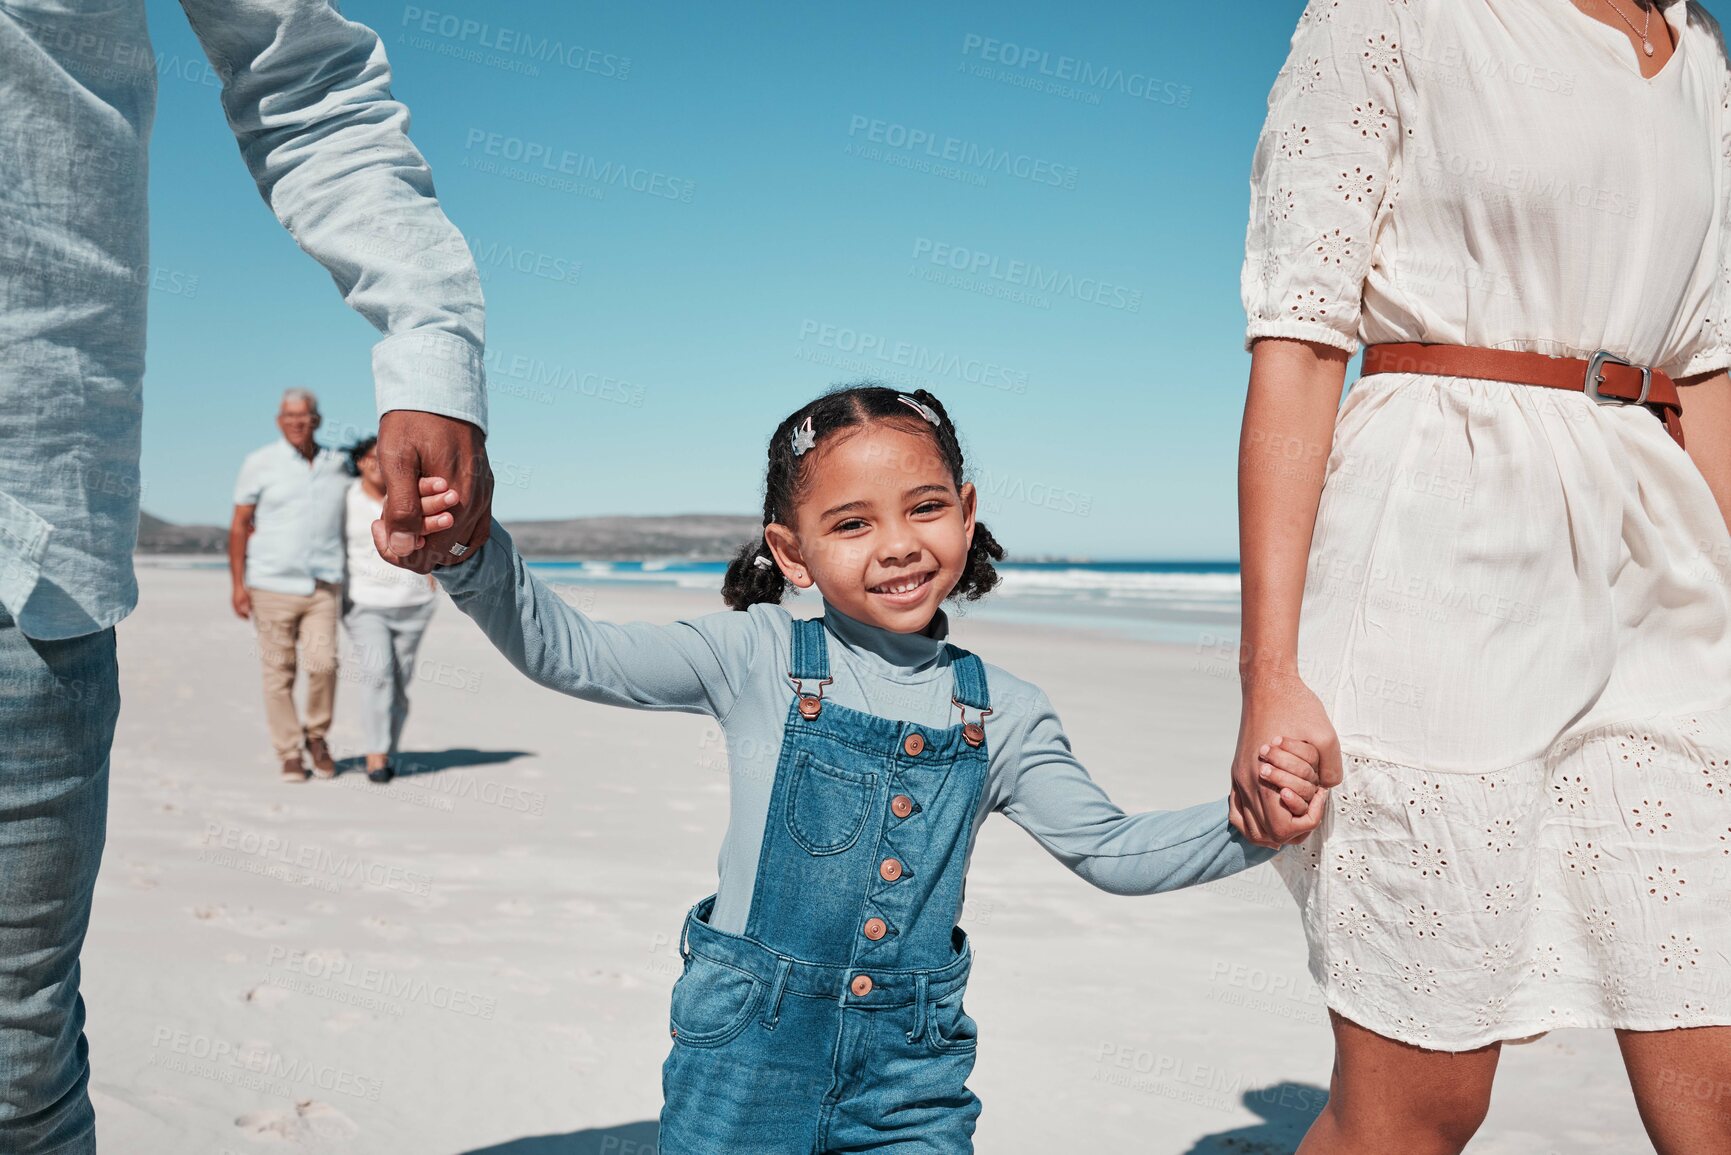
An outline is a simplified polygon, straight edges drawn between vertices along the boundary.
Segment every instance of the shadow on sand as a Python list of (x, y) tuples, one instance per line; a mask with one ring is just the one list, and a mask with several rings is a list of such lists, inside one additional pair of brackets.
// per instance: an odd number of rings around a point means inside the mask
[[(478, 750), (471, 748), (454, 748), (440, 751), (399, 752), (393, 761), (398, 778), (433, 774), (456, 768), (499, 764), (527, 756), (530, 752), (518, 750)], [(364, 773), (365, 767), (364, 755), (337, 759), (337, 773)]]
[(590, 1129), (566, 1134), (525, 1137), (465, 1152), (464, 1155), (655, 1155), (658, 1142), (658, 1123), (651, 1120), (604, 1128)]
[(1239, 1097), (1245, 1107), (1262, 1118), (1263, 1122), (1202, 1137), (1182, 1155), (1293, 1155), (1308, 1128), (1327, 1102), (1327, 1089), (1302, 1083), (1282, 1082), (1261, 1088), (1247, 1090)]

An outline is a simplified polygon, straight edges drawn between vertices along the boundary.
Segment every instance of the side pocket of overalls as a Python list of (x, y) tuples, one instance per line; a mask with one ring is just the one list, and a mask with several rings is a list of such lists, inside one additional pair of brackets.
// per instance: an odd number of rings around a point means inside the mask
[(925, 1038), (928, 1046), (937, 1054), (950, 1054), (975, 1051), (978, 1043), (976, 1022), (963, 1007), (965, 989), (959, 989), (932, 1003), (928, 1011)]
[(687, 960), (684, 972), (674, 985), (670, 1008), (670, 1033), (677, 1044), (702, 1048), (721, 1046), (739, 1034), (751, 1020), (761, 998), (764, 983), (745, 971), (694, 953)]
[(877, 781), (876, 773), (845, 768), (818, 761), (808, 751), (800, 751), (796, 757), (787, 791), (786, 820), (790, 837), (812, 855), (829, 855), (844, 852), (856, 842), (864, 826)]

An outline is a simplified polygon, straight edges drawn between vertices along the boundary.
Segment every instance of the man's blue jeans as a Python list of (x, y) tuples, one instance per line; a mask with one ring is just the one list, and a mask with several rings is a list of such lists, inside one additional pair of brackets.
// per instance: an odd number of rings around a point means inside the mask
[(94, 1114), (88, 1098), (88, 1046), (84, 1036), (79, 961), (105, 837), (109, 757), (119, 706), (115, 629), (55, 642), (25, 638), (6, 609), (0, 606), (0, 1151), (10, 1155), (94, 1155)]

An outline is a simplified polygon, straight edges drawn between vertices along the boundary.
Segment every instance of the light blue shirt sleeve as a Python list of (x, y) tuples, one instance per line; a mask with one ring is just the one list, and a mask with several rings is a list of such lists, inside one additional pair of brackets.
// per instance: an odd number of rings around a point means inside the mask
[(1054, 707), (1043, 692), (1035, 691), (1014, 777), (998, 807), (1065, 866), (1101, 890), (1123, 895), (1144, 895), (1188, 887), (1234, 874), (1268, 859), (1277, 853), (1246, 841), (1229, 823), (1225, 798), (1179, 810), (1127, 814), (1114, 803), (1077, 760)]
[(343, 18), (328, 0), (180, 0), (193, 29), (223, 81), (222, 106), (261, 195), (302, 249), (326, 267), (347, 303), (385, 335), (372, 352), (378, 412), (410, 408), (462, 419), (486, 430), (483, 296), (472, 255), (435, 198), (430, 169), (408, 137), (409, 111), (390, 95), (391, 70), (384, 48), (373, 30)]
[(462, 564), (434, 569), (434, 575), (461, 611), (474, 620), (509, 662), (536, 683), (587, 701), (648, 710), (671, 710), (706, 714), (725, 721), (747, 679), (760, 646), (760, 631), (754, 613), (728, 610), (667, 624), (640, 622), (618, 623), (593, 619), (571, 606), (528, 569), (506, 530), (495, 519), (479, 555)]

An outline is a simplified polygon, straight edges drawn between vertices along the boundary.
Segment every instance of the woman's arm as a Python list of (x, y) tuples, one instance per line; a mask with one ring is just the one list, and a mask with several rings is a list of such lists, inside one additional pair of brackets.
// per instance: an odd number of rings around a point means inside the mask
[(1078, 762), (1054, 708), (1044, 694), (1036, 691), (1030, 710), (1028, 728), (1014, 756), (1018, 770), (999, 808), (1069, 869), (1100, 889), (1122, 895), (1141, 895), (1179, 889), (1231, 875), (1271, 857), (1271, 852), (1251, 845), (1228, 825), (1227, 806), (1220, 800), (1178, 810), (1128, 814), (1118, 807)]
[(536, 683), (585, 700), (631, 708), (677, 710), (726, 718), (748, 674), (758, 648), (756, 615), (727, 610), (669, 624), (604, 622), (592, 619), (566, 603), (527, 568), (507, 531), (494, 519), (488, 539), (477, 556), (462, 565), (437, 568), (433, 572), (459, 609), (473, 619), (509, 662)]
[(1731, 527), (1731, 379), (1724, 370), (1680, 387), (1683, 410), (1684, 439), (1688, 453), (1706, 480), (1729, 527)]
[(1240, 442), (1239, 487), (1242, 629), (1239, 659), (1243, 703), (1230, 802), (1232, 820), (1258, 845), (1280, 844), (1308, 831), (1320, 820), (1321, 795), (1313, 804), (1314, 814), (1295, 819), (1259, 781), (1257, 749), (1272, 736), (1304, 738), (1323, 752), (1323, 785), (1337, 785), (1341, 777), (1338, 745), (1321, 703), (1300, 678), (1297, 647), (1299, 619), (1309, 554), (1348, 356), (1343, 349), (1320, 343), (1271, 338), (1256, 340)]

